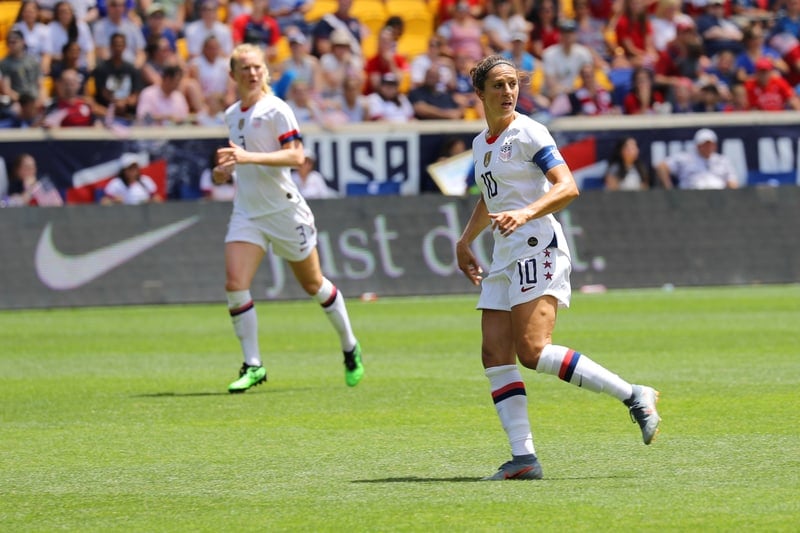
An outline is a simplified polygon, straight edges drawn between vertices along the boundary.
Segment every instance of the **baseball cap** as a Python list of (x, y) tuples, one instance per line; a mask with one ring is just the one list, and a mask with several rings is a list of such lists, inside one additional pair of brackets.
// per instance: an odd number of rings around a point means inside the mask
[(337, 29), (332, 32), (330, 38), (332, 45), (345, 45), (349, 46), (351, 41), (349, 37), (346, 33), (347, 30)]
[(707, 142), (712, 142), (717, 143), (717, 135), (710, 129), (706, 128), (702, 128), (695, 133), (694, 140), (695, 144), (698, 145), (703, 144)]
[(165, 14), (166, 12), (165, 7), (161, 4), (157, 2), (154, 2), (147, 8), (146, 13), (148, 17), (157, 13)]
[(577, 30), (577, 26), (576, 22), (572, 19), (564, 19), (559, 22), (558, 26), (561, 31), (568, 32), (573, 32)]
[(511, 41), (520, 41), (527, 42), (528, 40), (528, 34), (524, 32), (515, 32), (511, 34)]
[(771, 60), (767, 57), (762, 57), (757, 59), (755, 63), (755, 69), (758, 70), (769, 71), (773, 69), (773, 64)]
[(122, 169), (125, 169), (133, 165), (139, 165), (139, 158), (137, 154), (133, 153), (124, 153), (120, 159), (120, 164)]
[(398, 84), (399, 80), (395, 74), (391, 72), (386, 72), (388, 73), (384, 73), (381, 77), (381, 83), (386, 84)]
[(306, 37), (303, 33), (299, 31), (291, 32), (287, 39), (290, 44), (305, 44), (307, 41)]

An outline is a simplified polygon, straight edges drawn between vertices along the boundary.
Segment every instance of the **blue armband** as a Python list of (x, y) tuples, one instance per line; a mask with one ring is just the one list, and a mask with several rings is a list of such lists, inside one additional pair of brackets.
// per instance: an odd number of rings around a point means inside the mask
[(533, 163), (537, 165), (544, 174), (554, 167), (565, 163), (563, 158), (556, 146), (552, 145), (550, 146), (546, 146), (539, 151), (533, 158)]

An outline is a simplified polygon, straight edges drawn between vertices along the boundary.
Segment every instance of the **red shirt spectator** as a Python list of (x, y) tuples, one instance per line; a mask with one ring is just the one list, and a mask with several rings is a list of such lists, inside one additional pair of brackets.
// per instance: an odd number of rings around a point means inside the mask
[(77, 71), (73, 69), (67, 69), (62, 72), (57, 84), (57, 98), (49, 110), (44, 121), (46, 125), (56, 127), (85, 127), (94, 126), (95, 118), (90, 105), (88, 101), (78, 95), (81, 83), (80, 77)]
[(627, 58), (636, 66), (654, 64), (657, 54), (653, 41), (653, 31), (647, 13), (645, 4), (643, 0), (625, 0), (624, 12), (618, 20), (615, 29), (617, 42), (625, 51)]
[(651, 72), (643, 68), (636, 68), (632, 75), (632, 89), (624, 96), (623, 109), (625, 114), (649, 114), (657, 112), (665, 100), (663, 94), (659, 91), (655, 90), (653, 86), (653, 76)]
[(269, 62), (273, 62), (277, 54), (276, 47), (281, 35), (278, 23), (275, 19), (267, 15), (268, 0), (253, 0), (251, 13), (238, 16), (231, 23), (232, 36), (235, 44), (248, 43), (256, 45), (266, 49), (266, 55)]
[(391, 73), (399, 80), (403, 79), (406, 73), (410, 71), (409, 63), (405, 57), (395, 52), (395, 40), (394, 33), (390, 30), (384, 29), (379, 36), (378, 45), (378, 49), (376, 55), (368, 59), (364, 68), (367, 80), (364, 89), (364, 94), (370, 94), (376, 91), (380, 84), (380, 80), (384, 74)]
[(774, 72), (772, 62), (765, 57), (756, 61), (756, 72), (753, 77), (745, 81), (745, 88), (747, 93), (750, 109), (768, 111), (780, 111), (788, 109), (800, 109), (800, 100), (789, 83), (783, 78)]

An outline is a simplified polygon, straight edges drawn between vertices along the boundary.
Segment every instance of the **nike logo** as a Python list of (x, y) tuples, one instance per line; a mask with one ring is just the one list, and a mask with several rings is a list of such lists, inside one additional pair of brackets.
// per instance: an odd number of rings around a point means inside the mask
[(197, 215), (80, 255), (65, 255), (55, 247), (52, 237), (52, 222), (46, 225), (38, 242), (35, 254), (35, 268), (38, 276), (44, 285), (55, 290), (68, 290), (77, 288), (88, 283), (137, 256), (152, 247), (195, 224), (201, 218)]
[(529, 286), (531, 287), (523, 287), (520, 289), (523, 293), (533, 289), (536, 287), (532, 286)]

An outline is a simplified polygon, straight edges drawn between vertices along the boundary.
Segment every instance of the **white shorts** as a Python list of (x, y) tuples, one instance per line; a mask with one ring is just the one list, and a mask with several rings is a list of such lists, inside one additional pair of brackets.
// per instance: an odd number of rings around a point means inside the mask
[(481, 292), (476, 309), (486, 309), (510, 311), (512, 307), (549, 295), (557, 299), (560, 307), (569, 307), (571, 292), (570, 278), (571, 262), (568, 255), (556, 247), (550, 247), (533, 256), (519, 259), (501, 271), (491, 272), (481, 281)]
[(273, 254), (292, 262), (300, 261), (308, 257), (317, 244), (317, 233), (313, 214), (307, 206), (299, 206), (295, 208), (287, 209), (271, 214), (255, 218), (249, 218), (237, 212), (233, 212), (230, 219), (225, 242), (246, 242), (261, 246), (266, 252), (271, 244)]

